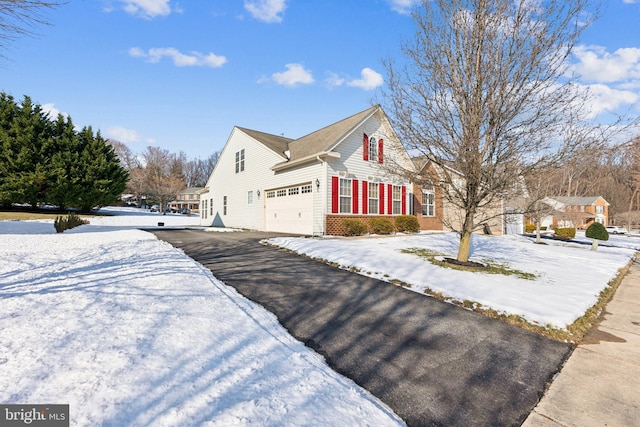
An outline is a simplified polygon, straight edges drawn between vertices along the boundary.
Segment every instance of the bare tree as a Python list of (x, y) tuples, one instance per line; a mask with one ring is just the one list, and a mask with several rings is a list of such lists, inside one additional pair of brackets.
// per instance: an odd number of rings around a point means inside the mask
[(526, 192), (522, 199), (523, 204), (522, 209), (523, 213), (528, 216), (532, 223), (536, 225), (536, 243), (541, 243), (541, 225), (543, 220), (556, 212), (556, 208), (554, 204), (549, 202), (548, 198), (554, 195), (552, 191), (552, 180), (549, 180), (549, 170), (541, 170), (536, 174), (530, 174), (526, 178)]
[(172, 200), (175, 199), (176, 195), (185, 188), (184, 178), (182, 172), (181, 164), (182, 160), (177, 156), (164, 149), (149, 146), (143, 154), (143, 158), (145, 163), (145, 176), (146, 194), (155, 199), (164, 213), (166, 205)]
[(49, 9), (59, 6), (64, 3), (56, 1), (26, 0), (0, 0), (0, 47), (5, 47), (6, 42), (21, 36), (31, 34), (35, 26), (48, 23), (44, 16), (43, 11)]
[(110, 139), (106, 142), (113, 146), (115, 153), (123, 167), (130, 173), (141, 166), (140, 160), (127, 145), (119, 141)]
[(640, 192), (640, 136), (637, 136), (630, 141), (625, 147), (625, 156), (623, 157), (627, 162), (627, 168), (621, 176), (624, 180), (624, 183), (629, 192), (628, 197), (628, 206), (626, 220), (628, 229), (631, 230), (632, 224), (632, 214), (634, 203)]
[(185, 165), (184, 174), (187, 187), (204, 187), (206, 184), (216, 164), (220, 154), (219, 150), (203, 160), (199, 158), (188, 161)]
[[(567, 59), (579, 36), (595, 15), (589, 15), (590, 0), (424, 0), (412, 15), (417, 28), (415, 38), (402, 46), (408, 61), (403, 67), (397, 67), (393, 60), (384, 61), (389, 83), (383, 95), (387, 103), (385, 107), (394, 128), (410, 153), (421, 154), (440, 167), (445, 199), (465, 213), (458, 231), (460, 237), (457, 261), (468, 262), (472, 233), (487, 220), (486, 215), (496, 215), (493, 207), (513, 186), (515, 176), (525, 177), (567, 155), (577, 142), (566, 125), (577, 121), (580, 94), (571, 77), (567, 77)], [(457, 179), (457, 172), (462, 176), (462, 183)], [(456, 174), (449, 174), (448, 165)]]

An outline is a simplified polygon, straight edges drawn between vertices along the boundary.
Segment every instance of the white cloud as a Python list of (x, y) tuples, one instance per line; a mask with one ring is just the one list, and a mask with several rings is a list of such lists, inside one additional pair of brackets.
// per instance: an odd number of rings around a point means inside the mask
[(55, 107), (55, 104), (52, 103), (42, 104), (41, 107), (42, 111), (52, 120), (56, 120), (59, 114), (61, 114), (66, 118), (68, 118), (68, 113), (64, 112), (62, 112)]
[(272, 81), (278, 84), (290, 87), (295, 87), (302, 84), (310, 84), (314, 82), (314, 79), (311, 72), (305, 69), (302, 64), (295, 63), (285, 64), (286, 71), (273, 73), (271, 78), (263, 78), (258, 81), (260, 83)]
[(286, 7), (287, 0), (245, 0), (244, 5), (245, 9), (256, 19), (268, 23), (278, 23), (282, 21), (282, 15)]
[(146, 52), (142, 49), (138, 47), (129, 48), (129, 54), (131, 57), (144, 58), (151, 63), (158, 63), (164, 57), (170, 58), (176, 66), (182, 67), (191, 66), (204, 66), (214, 68), (222, 67), (227, 61), (226, 57), (216, 55), (212, 53), (204, 54), (194, 51), (187, 54), (182, 53), (174, 48), (151, 48)]
[(418, 4), (420, 0), (388, 0), (392, 10), (401, 14), (410, 14), (411, 10)]
[(155, 143), (155, 139), (144, 138), (139, 135), (137, 131), (119, 126), (112, 126), (107, 129), (106, 134), (106, 138), (116, 140), (126, 144), (131, 143), (136, 143), (140, 142), (149, 143)]
[(348, 86), (360, 88), (364, 90), (372, 90), (382, 85), (384, 82), (382, 75), (370, 68), (366, 67), (361, 72), (361, 79), (354, 79), (347, 82)]
[(337, 74), (332, 72), (327, 72), (328, 76), (325, 80), (325, 81), (327, 85), (330, 89), (341, 86), (346, 83), (346, 79)]
[(573, 69), (580, 74), (582, 80), (604, 83), (620, 82), (631, 79), (640, 79), (640, 48), (621, 48), (610, 54), (604, 47), (596, 46), (577, 46), (574, 50), (574, 55), (578, 62), (574, 64)]
[(626, 90), (619, 90), (603, 84), (593, 84), (586, 87), (590, 95), (590, 116), (593, 118), (601, 114), (609, 112), (614, 112), (626, 106), (636, 103), (640, 98), (640, 93)]
[(126, 12), (132, 15), (139, 16), (146, 19), (152, 19), (159, 16), (166, 16), (171, 13), (170, 0), (120, 0), (124, 5), (123, 7)]

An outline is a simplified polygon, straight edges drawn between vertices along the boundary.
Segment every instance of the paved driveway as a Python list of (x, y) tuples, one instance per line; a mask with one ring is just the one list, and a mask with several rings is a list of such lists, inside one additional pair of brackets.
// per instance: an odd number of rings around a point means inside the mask
[(453, 426), (519, 426), (536, 404), (545, 386), (571, 351), (571, 347), (420, 294), (377, 280), (334, 268), (288, 252), (259, 244), (268, 234), (251, 232), (221, 233), (192, 230), (164, 230), (154, 232), (158, 237), (171, 243), (211, 270), (216, 277), (275, 314), (283, 326), (295, 337), (324, 356), (333, 369), (350, 378), (386, 403), (410, 426), (440, 425)]

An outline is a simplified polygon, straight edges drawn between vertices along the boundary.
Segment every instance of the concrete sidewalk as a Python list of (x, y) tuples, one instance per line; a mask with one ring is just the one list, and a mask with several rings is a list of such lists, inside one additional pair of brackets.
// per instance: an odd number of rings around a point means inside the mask
[(591, 331), (574, 351), (548, 390), (523, 424), (523, 427), (614, 426), (640, 426), (640, 332), (640, 263), (635, 261), (617, 290), (615, 296), (606, 306), (603, 321)]

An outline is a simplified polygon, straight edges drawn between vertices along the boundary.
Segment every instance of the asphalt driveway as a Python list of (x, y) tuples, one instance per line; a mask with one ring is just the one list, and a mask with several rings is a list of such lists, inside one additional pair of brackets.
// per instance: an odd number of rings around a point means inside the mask
[(333, 369), (350, 378), (386, 403), (410, 426), (519, 426), (537, 403), (545, 387), (573, 349), (567, 344), (559, 343), (504, 323), (384, 282), (332, 267), (289, 252), (260, 244), (260, 240), (273, 234), (250, 232), (217, 233), (194, 230), (163, 230), (154, 232), (158, 237), (184, 250), (186, 254), (210, 269), (217, 278), (275, 314), (283, 326), (295, 337), (324, 356)]

